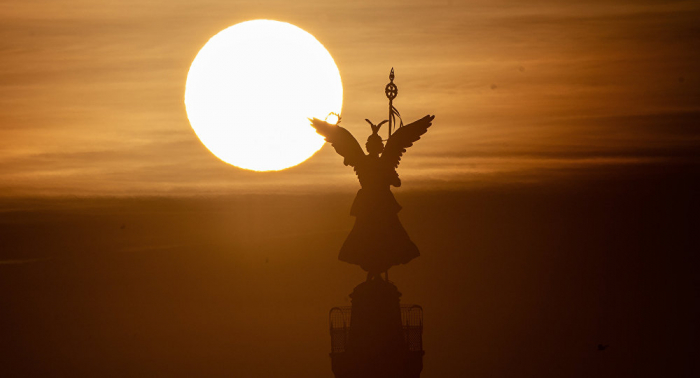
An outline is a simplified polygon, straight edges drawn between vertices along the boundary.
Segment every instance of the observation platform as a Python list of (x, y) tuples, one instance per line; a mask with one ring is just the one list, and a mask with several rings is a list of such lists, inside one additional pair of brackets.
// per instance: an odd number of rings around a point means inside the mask
[(392, 283), (381, 280), (374, 280), (359, 284), (351, 295), (353, 306), (333, 307), (329, 313), (329, 322), (331, 341), (331, 358), (332, 370), (336, 378), (418, 378), (422, 370), (423, 350), (422, 340), (423, 320), (423, 309), (418, 305), (399, 305), (399, 299), (401, 295)]

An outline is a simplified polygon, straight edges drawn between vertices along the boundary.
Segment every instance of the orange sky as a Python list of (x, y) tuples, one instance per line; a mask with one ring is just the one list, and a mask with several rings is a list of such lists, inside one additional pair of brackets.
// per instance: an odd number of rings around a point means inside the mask
[(358, 187), (355, 177), (328, 145), (303, 165), (278, 173), (250, 173), (222, 163), (204, 148), (190, 129), (182, 100), (187, 70), (196, 53), (211, 36), (229, 26), (249, 19), (268, 18), (292, 23), (315, 35), (335, 58), (345, 86), (343, 124), (361, 140), (370, 132), (363, 118), (379, 119), (387, 113), (383, 90), (390, 67), (395, 67), (400, 94), (395, 104), (407, 122), (429, 113), (438, 115), (432, 129), (406, 156), (399, 171), (407, 188), (452, 187), (497, 182), (528, 182), (638, 164), (698, 161), (700, 105), (698, 20), (700, 11), (698, 2), (618, 1), (553, 2), (473, 1), (320, 2), (150, 1), (97, 2), (92, 0), (52, 1), (5, 0), (0, 8), (0, 196), (69, 195), (155, 195), (308, 190)]
[(407, 152), (398, 170), (404, 185), (394, 191), (401, 206), (400, 219), (422, 256), (389, 272), (402, 293), (401, 304), (419, 304), (425, 308), (424, 377), (553, 377), (698, 376), (697, 351), (700, 277), (697, 273), (700, 223), (700, 128), (700, 1), (496, 1), (405, 1), (65, 0), (2, 0), (0, 10), (0, 376), (151, 376), (330, 377), (328, 309), (350, 304), (349, 292), (367, 276), (359, 267), (338, 261), (338, 251), (354, 224), (350, 211), (358, 181), (329, 145), (298, 167), (275, 173), (247, 172), (221, 162), (200, 143), (189, 125), (184, 106), (185, 81), (192, 59), (214, 33), (245, 20), (264, 18), (290, 22), (315, 35), (334, 57), (344, 82), (343, 124), (362, 141), (371, 132), (364, 119), (380, 120), (388, 114), (384, 87), (393, 66), (400, 95), (394, 103), (407, 122), (436, 113), (435, 125)]

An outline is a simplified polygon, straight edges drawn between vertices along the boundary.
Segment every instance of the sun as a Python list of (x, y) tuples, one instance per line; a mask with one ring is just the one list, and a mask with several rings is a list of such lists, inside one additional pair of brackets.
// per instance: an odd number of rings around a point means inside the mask
[(309, 118), (325, 119), (331, 112), (341, 114), (343, 90), (339, 71), (332, 57), (322, 44), (306, 31), (288, 23), (269, 20), (252, 20), (233, 25), (213, 36), (201, 49), (192, 63), (187, 77), (185, 93), (185, 106), (191, 126), (203, 144), (218, 158), (240, 168), (258, 171), (277, 171), (297, 165), (309, 158), (324, 145), (324, 140), (309, 124)]

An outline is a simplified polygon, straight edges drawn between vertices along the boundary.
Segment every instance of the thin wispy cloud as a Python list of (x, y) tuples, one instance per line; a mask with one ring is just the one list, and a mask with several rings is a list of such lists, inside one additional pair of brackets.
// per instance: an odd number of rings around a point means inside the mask
[(34, 258), (32, 259), (12, 259), (0, 260), (0, 265), (21, 265), (35, 263), (37, 262), (49, 260), (48, 258)]

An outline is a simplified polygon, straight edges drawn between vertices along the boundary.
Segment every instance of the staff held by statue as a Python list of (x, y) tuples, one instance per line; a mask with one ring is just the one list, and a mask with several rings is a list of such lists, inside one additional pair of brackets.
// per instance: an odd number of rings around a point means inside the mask
[(397, 85), (393, 83), (394, 77), (394, 71), (393, 66), (389, 76), (390, 81), (385, 87), (385, 93), (389, 101), (389, 116), (388, 137), (391, 137), (396, 125), (396, 121), (395, 120), (398, 115), (399, 118), (399, 127), (403, 126), (402, 118), (399, 112), (393, 105), (393, 100), (397, 97), (398, 91)]

